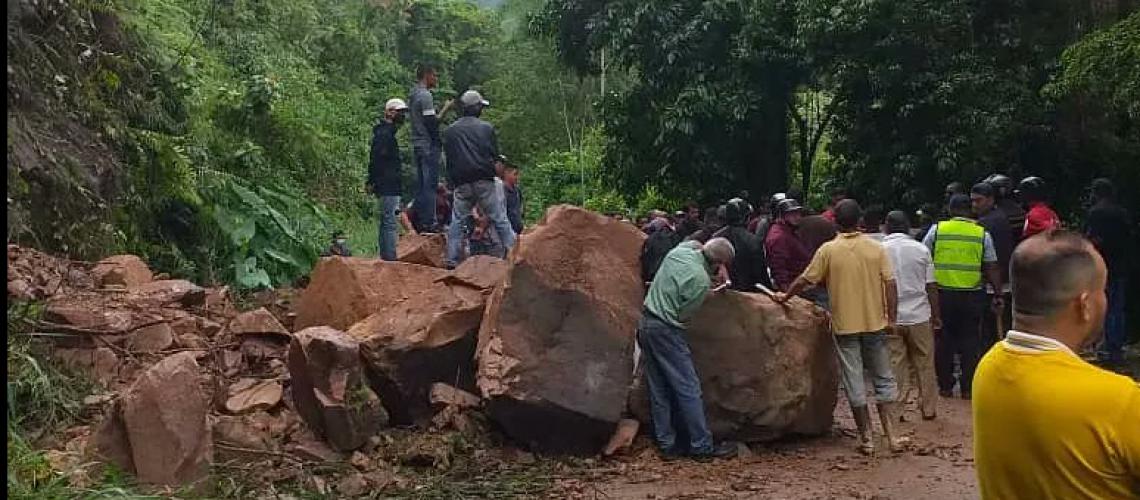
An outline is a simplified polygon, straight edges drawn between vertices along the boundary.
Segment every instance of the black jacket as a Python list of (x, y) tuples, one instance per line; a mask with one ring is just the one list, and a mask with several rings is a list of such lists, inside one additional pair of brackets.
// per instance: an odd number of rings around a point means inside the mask
[(373, 133), (370, 156), (370, 162), (367, 181), (373, 186), (373, 192), (379, 196), (392, 196), (401, 194), (401, 177), (400, 173), (402, 162), (396, 135), (396, 125), (382, 119), (373, 129)]
[(763, 242), (758, 236), (749, 232), (745, 226), (739, 225), (732, 225), (723, 228), (712, 236), (717, 237), (724, 237), (731, 242), (735, 250), (735, 257), (732, 263), (728, 266), (729, 278), (732, 282), (731, 289), (746, 292), (761, 292), (754, 286), (759, 283), (770, 289), (773, 288), (768, 272)]
[(455, 187), (481, 180), (492, 180), (496, 175), (494, 163), (499, 154), (495, 129), (491, 124), (476, 117), (465, 116), (456, 121), (443, 132), (443, 146), (447, 159), (448, 173), (451, 186)]
[(663, 227), (651, 233), (644, 242), (640, 259), (642, 280), (647, 283), (652, 282), (655, 275), (666, 255), (682, 241), (683, 237), (672, 229), (667, 227)]
[(520, 186), (511, 187), (504, 184), (505, 204), (508, 219), (515, 233), (520, 234), (524, 227), (522, 210), (523, 202), (523, 197)]

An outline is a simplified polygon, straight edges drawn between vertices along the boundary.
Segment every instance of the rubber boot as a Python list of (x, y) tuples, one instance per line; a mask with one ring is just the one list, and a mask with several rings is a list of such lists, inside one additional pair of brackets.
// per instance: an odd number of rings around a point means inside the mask
[(896, 434), (894, 426), (894, 423), (898, 413), (898, 402), (890, 402), (888, 403), (879, 403), (877, 406), (884, 434), (891, 452), (896, 453), (903, 451), (909, 440)]
[(874, 451), (873, 438), (873, 432), (871, 428), (871, 421), (870, 412), (868, 406), (864, 405), (859, 407), (852, 406), (852, 412), (856, 423), (858, 436), (858, 448), (860, 452), (867, 455), (871, 455)]

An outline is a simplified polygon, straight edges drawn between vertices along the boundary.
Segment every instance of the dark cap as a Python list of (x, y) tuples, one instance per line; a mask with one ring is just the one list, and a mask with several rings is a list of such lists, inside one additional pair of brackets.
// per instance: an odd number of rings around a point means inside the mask
[(792, 198), (788, 198), (779, 202), (777, 206), (777, 213), (781, 215), (788, 213), (794, 212), (801, 211), (803, 207), (798, 203), (798, 201)]

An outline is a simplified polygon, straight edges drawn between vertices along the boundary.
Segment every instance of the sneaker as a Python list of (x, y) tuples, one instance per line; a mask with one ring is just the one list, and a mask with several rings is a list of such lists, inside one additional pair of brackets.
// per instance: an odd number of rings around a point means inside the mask
[(723, 442), (716, 445), (709, 452), (693, 454), (690, 456), (697, 461), (709, 461), (715, 459), (729, 459), (735, 457), (738, 450), (736, 442)]

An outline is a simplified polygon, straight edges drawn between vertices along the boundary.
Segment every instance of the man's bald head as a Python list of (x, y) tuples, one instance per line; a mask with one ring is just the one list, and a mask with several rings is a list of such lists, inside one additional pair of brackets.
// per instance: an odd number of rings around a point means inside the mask
[(1019, 321), (1029, 321), (1042, 326), (1046, 324), (1081, 331), (1062, 332), (1079, 337), (1072, 340), (1079, 345), (1092, 333), (1098, 331), (1103, 321), (1105, 303), (1104, 290), (1106, 282), (1106, 270), (1103, 260), (1089, 241), (1077, 233), (1062, 230), (1042, 234), (1023, 241), (1012, 255), (1010, 267), (1014, 312)]

